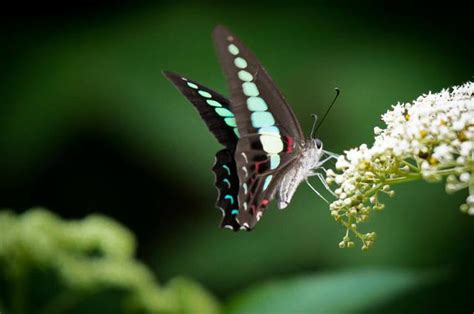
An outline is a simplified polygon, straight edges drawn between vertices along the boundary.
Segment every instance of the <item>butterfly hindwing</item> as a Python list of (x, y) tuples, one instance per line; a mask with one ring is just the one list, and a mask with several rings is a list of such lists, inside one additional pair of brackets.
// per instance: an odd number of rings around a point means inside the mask
[(166, 71), (164, 74), (181, 92), (194, 106), (198, 111), (210, 130), (215, 136), (220, 143), (229, 148), (235, 148), (238, 138), (238, 131), (234, 114), (231, 110), (229, 102), (225, 97), (214, 91), (198, 83), (178, 74)]
[(291, 166), (297, 160), (293, 152), (295, 145), (289, 140), (283, 137), (284, 145), (284, 150), (279, 154), (268, 154), (262, 148), (259, 135), (249, 135), (239, 140), (235, 155), (236, 164), (240, 182), (240, 186), (238, 198), (242, 210), (238, 214), (237, 219), (242, 226), (251, 230), (260, 219), (265, 209), (273, 197), (281, 179), (285, 173), (285, 169)]
[(240, 229), (240, 225), (236, 220), (236, 215), (239, 213), (238, 198), (239, 180), (237, 174), (234, 157), (234, 153), (228, 149), (222, 149), (221, 151), (217, 152), (215, 158), (216, 158), (215, 163), (212, 169), (215, 175), (215, 185), (218, 190), (218, 197), (216, 203), (216, 207), (222, 211), (223, 217), (221, 224), (221, 227), (225, 227), (230, 228), (236, 231)]

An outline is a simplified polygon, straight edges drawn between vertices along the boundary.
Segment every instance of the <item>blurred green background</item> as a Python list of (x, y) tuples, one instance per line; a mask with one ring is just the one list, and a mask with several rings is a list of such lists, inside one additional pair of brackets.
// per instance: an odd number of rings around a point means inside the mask
[[(311, 125), (310, 113), (322, 114), (332, 99), (336, 85), (343, 93), (318, 134), (327, 149), (337, 153), (362, 143), (372, 144), (374, 126), (381, 126), (380, 115), (398, 101), (407, 102), (428, 91), (435, 91), (471, 80), (473, 72), (471, 12), (455, 6), (416, 5), (406, 2), (383, 4), (377, 1), (350, 3), (325, 1), (313, 3), (243, 2), (238, 5), (219, 2), (130, 2), (116, 3), (99, 1), (70, 4), (48, 2), (29, 7), (12, 4), (2, 12), (0, 73), (0, 206), (21, 214), (33, 206), (43, 206), (65, 219), (80, 219), (91, 213), (101, 213), (118, 221), (137, 236), (137, 259), (148, 266), (160, 284), (183, 276), (199, 284), (217, 299), (222, 311), (248, 313), (304, 311), (363, 312), (472, 311), (473, 237), (474, 219), (458, 211), (466, 195), (446, 195), (442, 184), (411, 183), (396, 188), (397, 196), (364, 227), (378, 232), (377, 244), (368, 252), (338, 249), (337, 244), (345, 231), (331, 219), (327, 205), (302, 185), (288, 209), (281, 213), (272, 205), (254, 231), (234, 233), (217, 228), (221, 214), (214, 206), (216, 194), (210, 169), (219, 146), (193, 108), (161, 74), (162, 69), (176, 71), (227, 95), (226, 86), (209, 36), (215, 24), (226, 24), (257, 55), (289, 101), (308, 135)], [(13, 289), (5, 283), (3, 290)]]

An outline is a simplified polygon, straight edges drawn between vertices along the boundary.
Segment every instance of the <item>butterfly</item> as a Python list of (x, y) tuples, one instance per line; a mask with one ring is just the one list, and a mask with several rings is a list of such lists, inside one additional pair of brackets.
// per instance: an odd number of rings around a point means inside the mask
[(165, 70), (164, 74), (194, 106), (211, 131), (224, 148), (216, 153), (213, 169), (218, 195), (216, 205), (222, 212), (223, 216), (221, 226), (236, 231), (241, 229), (251, 230), (261, 218), (272, 199), (276, 198), (279, 210), (287, 207), (300, 183), (304, 181), (321, 197), (318, 191), (309, 184), (308, 178), (315, 175), (327, 186), (321, 173), (316, 170), (336, 155), (323, 150), (323, 142), (315, 138), (305, 139), (300, 125), (293, 111), (266, 71), (250, 50), (233, 34), (223, 26), (217, 26), (212, 33), (219, 58), (230, 88), (231, 97), (229, 99), (191, 79)]

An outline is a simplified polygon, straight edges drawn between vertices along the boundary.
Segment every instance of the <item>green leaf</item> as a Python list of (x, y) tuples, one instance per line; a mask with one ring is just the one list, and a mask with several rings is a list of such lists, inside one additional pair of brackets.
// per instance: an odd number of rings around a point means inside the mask
[(247, 290), (229, 302), (226, 313), (331, 313), (364, 312), (377, 306), (394, 300), (401, 295), (433, 280), (435, 276), (431, 273), (423, 273), (406, 270), (378, 270), (351, 270), (340, 272), (319, 274), (286, 280), (273, 281)]
[(219, 304), (215, 298), (197, 283), (185, 278), (175, 278), (165, 286), (161, 286), (147, 266), (135, 258), (136, 241), (132, 232), (114, 220), (102, 215), (94, 214), (80, 220), (65, 220), (44, 209), (31, 209), (18, 216), (10, 211), (0, 211), (0, 307), (0, 313), (27, 313), (34, 308), (37, 313), (57, 314), (62, 313), (198, 313), (220, 313)]

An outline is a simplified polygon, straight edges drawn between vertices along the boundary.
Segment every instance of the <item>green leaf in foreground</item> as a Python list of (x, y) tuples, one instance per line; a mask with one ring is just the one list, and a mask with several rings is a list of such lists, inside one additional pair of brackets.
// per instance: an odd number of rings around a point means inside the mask
[(402, 295), (436, 279), (432, 274), (403, 270), (354, 270), (341, 272), (320, 274), (298, 278), (271, 282), (251, 288), (231, 300), (226, 312), (231, 313), (317, 313), (363, 312), (393, 300)]
[(136, 242), (133, 233), (122, 225), (106, 216), (95, 214), (80, 220), (65, 220), (44, 209), (32, 209), (20, 215), (7, 211), (0, 211), (0, 313), (22, 314), (27, 313), (53, 314), (68, 313), (141, 313), (219, 313), (219, 306), (215, 298), (197, 283), (184, 278), (175, 278), (166, 285), (161, 285), (147, 266), (135, 258)]

